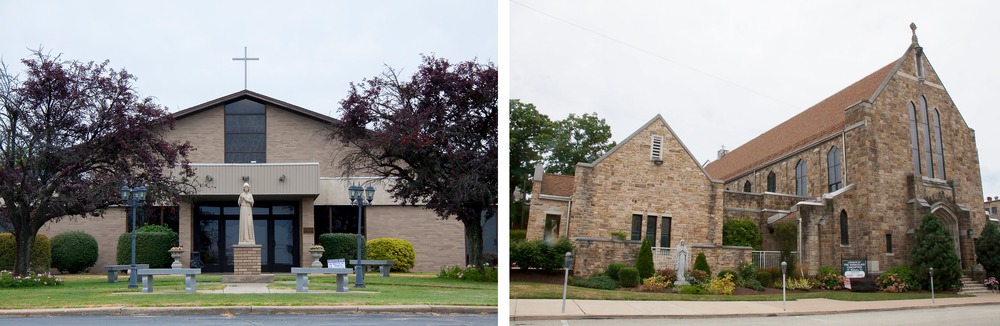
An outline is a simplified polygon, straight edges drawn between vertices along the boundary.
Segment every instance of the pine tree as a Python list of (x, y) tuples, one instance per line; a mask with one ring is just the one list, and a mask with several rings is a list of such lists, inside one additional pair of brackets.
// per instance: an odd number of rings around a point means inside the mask
[(924, 216), (920, 226), (915, 231), (915, 245), (909, 257), (914, 275), (914, 279), (925, 289), (930, 289), (929, 268), (934, 267), (934, 288), (938, 290), (957, 289), (961, 277), (960, 262), (955, 250), (953, 239), (941, 221), (935, 214), (931, 213)]
[(975, 242), (975, 247), (977, 258), (977, 262), (982, 265), (986, 272), (987, 276), (991, 276), (995, 277), (1000, 276), (1000, 228), (996, 223), (988, 222), (980, 236)]
[(642, 243), (636, 259), (636, 268), (638, 269), (640, 278), (643, 279), (649, 278), (655, 274), (655, 269), (652, 254), (651, 245), (648, 239), (644, 239)]
[(696, 258), (693, 268), (695, 270), (700, 270), (705, 271), (707, 275), (711, 276), (712, 274), (704, 252), (699, 252)]

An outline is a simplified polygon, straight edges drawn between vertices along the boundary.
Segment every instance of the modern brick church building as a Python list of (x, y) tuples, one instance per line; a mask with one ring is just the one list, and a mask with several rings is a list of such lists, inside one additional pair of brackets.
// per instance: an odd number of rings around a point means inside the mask
[[(575, 176), (538, 175), (529, 220), (529, 238), (541, 238), (554, 233), (552, 225), (569, 237), (607, 237), (610, 231), (631, 231), (631, 239), (649, 239), (663, 247), (673, 246), (683, 237), (691, 244), (720, 245), (722, 224), (731, 219), (750, 219), (757, 222), (767, 250), (777, 250), (777, 243), (770, 230), (774, 223), (789, 221), (799, 224), (798, 252), (812, 274), (821, 266), (839, 267), (842, 259), (867, 260), (869, 272), (878, 272), (906, 263), (914, 240), (913, 232), (925, 214), (933, 212), (940, 217), (951, 233), (964, 270), (974, 265), (973, 239), (979, 235), (987, 220), (981, 208), (983, 197), (975, 134), (965, 121), (921, 47), (915, 34), (902, 56), (730, 152), (720, 151), (720, 157), (703, 167), (691, 163), (693, 157), (657, 117), (596, 162), (579, 164)], [(614, 168), (600, 169), (601, 164), (614, 164)], [(629, 157), (608, 162), (616, 156)], [(740, 254), (726, 259), (740, 259)]]
[[(358, 207), (351, 204), (346, 188), (353, 183), (373, 183), (377, 190), (372, 206), (367, 207), (361, 223), (363, 234), (368, 238), (400, 238), (412, 242), (416, 251), (416, 265), (413, 272), (437, 272), (442, 265), (465, 265), (465, 245), (463, 224), (453, 219), (443, 220), (432, 211), (419, 206), (401, 206), (390, 198), (385, 184), (364, 176), (344, 176), (336, 163), (344, 144), (328, 138), (330, 128), (338, 120), (252, 91), (242, 90), (175, 113), (176, 127), (164, 135), (167, 140), (188, 141), (197, 149), (188, 156), (202, 185), (196, 194), (187, 196), (177, 203), (164, 205), (149, 203), (138, 219), (140, 225), (147, 223), (168, 225), (179, 233), (181, 245), (188, 250), (182, 259), (184, 265), (189, 266), (191, 251), (199, 252), (205, 272), (233, 272), (233, 245), (238, 241), (239, 209), (237, 199), (245, 181), (251, 185), (255, 203), (253, 210), (256, 242), (262, 246), (262, 272), (288, 272), (291, 267), (309, 266), (312, 261), (308, 249), (322, 233), (356, 233), (358, 226)], [(97, 218), (70, 217), (42, 228), (41, 233), (52, 236), (66, 230), (83, 230), (95, 236), (99, 243), (99, 260), (91, 272), (104, 271), (99, 266), (115, 264), (117, 238), (130, 227), (122, 209), (113, 207)]]

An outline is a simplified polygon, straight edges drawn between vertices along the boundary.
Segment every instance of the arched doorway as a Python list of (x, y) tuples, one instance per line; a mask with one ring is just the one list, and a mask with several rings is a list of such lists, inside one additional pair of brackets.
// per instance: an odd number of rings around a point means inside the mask
[(962, 261), (966, 260), (962, 256), (962, 252), (960, 244), (960, 232), (958, 220), (955, 214), (950, 211), (947, 207), (939, 204), (932, 205), (932, 213), (936, 215), (942, 222), (952, 238), (956, 254)]

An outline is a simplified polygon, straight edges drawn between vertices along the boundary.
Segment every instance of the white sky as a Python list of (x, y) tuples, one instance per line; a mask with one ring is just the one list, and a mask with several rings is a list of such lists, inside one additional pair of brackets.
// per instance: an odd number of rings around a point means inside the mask
[(1000, 135), (997, 91), (1000, 87), (1000, 43), (996, 43), (1000, 2), (972, 1), (545, 1), (513, 0), (510, 5), (510, 97), (534, 104), (552, 120), (565, 118), (570, 113), (597, 113), (611, 125), (614, 140), (619, 142), (657, 114), (661, 114), (701, 163), (714, 158), (722, 145), (731, 150), (900, 57), (910, 44), (910, 23), (915, 21), (920, 44), (969, 126), (976, 130), (985, 197), (1000, 195), (1000, 154), (995, 145)]
[(109, 67), (124, 68), (137, 77), (135, 85), (142, 96), (152, 96), (174, 112), (241, 90), (244, 86), (244, 64), (231, 59), (244, 56), (244, 46), (248, 47), (248, 56), (261, 59), (248, 62), (248, 89), (327, 115), (338, 116), (339, 101), (345, 97), (350, 83), (378, 75), (389, 66), (402, 70), (409, 77), (421, 62), (420, 54), (432, 54), (456, 62), (476, 59), (481, 63), (498, 62), (497, 1), (406, 1), (1, 1), (0, 55), (6, 63), (24, 71), (19, 61), (40, 45), (54, 54), (62, 53), (62, 58), (86, 61), (110, 60)]

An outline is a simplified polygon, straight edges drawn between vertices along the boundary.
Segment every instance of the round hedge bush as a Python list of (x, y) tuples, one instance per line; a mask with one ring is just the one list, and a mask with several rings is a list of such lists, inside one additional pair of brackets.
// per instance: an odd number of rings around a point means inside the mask
[(619, 281), (622, 287), (633, 288), (637, 286), (640, 282), (640, 278), (638, 269), (634, 267), (623, 267), (619, 272)]
[(89, 234), (82, 231), (69, 231), (58, 234), (51, 239), (52, 247), (52, 267), (62, 272), (73, 273), (86, 272), (97, 263), (98, 255), (98, 244), (95, 238)]
[(623, 263), (617, 262), (611, 262), (608, 266), (604, 274), (615, 280), (620, 282), (619, 275), (620, 270), (624, 268), (629, 266)]
[[(349, 263), (350, 260), (357, 259), (357, 234), (349, 233), (327, 233), (320, 235), (319, 242), (324, 248), (324, 252), (321, 258), (321, 261), (324, 267), (328, 267), (327, 264), (329, 259), (345, 259), (346, 268), (353, 268), (353, 265)], [(362, 237), (361, 248), (362, 259), (366, 259), (367, 255), (367, 245), (364, 237)]]
[[(173, 261), (170, 256), (169, 249), (178, 243), (178, 234), (167, 227), (159, 225), (148, 225), (136, 229), (136, 264), (149, 264), (151, 268), (169, 268)], [(132, 237), (131, 233), (123, 233), (118, 240), (116, 260), (119, 265), (131, 264), (131, 243)]]
[[(35, 238), (35, 242), (32, 246), (29, 261), (29, 267), (31, 271), (47, 273), (51, 265), (51, 244), (49, 238), (43, 234), (38, 233)], [(11, 233), (0, 233), (0, 270), (13, 270), (15, 258), (16, 246), (15, 236)]]
[(391, 271), (396, 272), (408, 272), (415, 266), (415, 250), (412, 244), (408, 241), (402, 239), (392, 238), (379, 238), (368, 241), (368, 259), (375, 260), (392, 260), (396, 263), (391, 267)]

